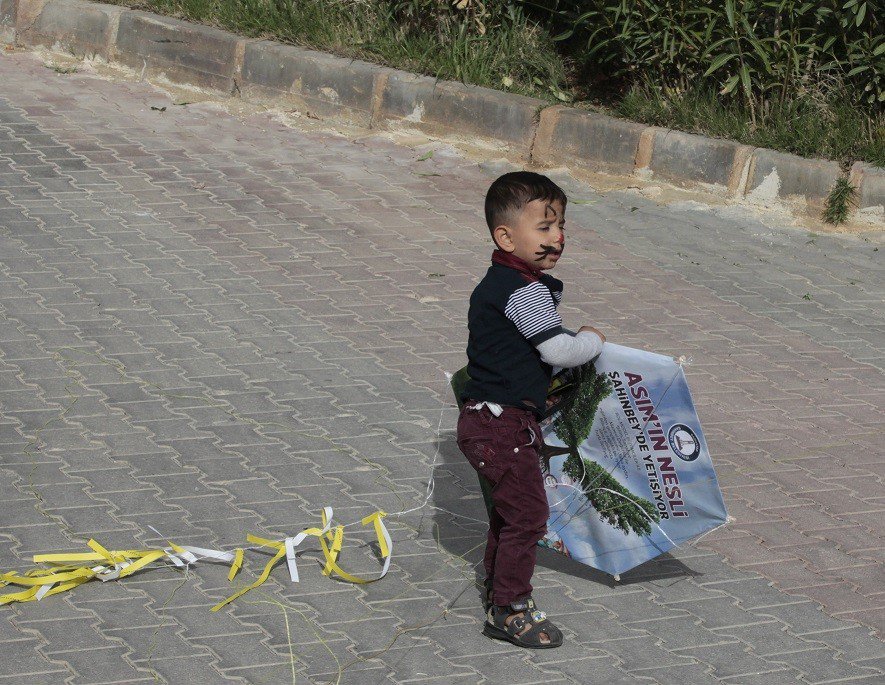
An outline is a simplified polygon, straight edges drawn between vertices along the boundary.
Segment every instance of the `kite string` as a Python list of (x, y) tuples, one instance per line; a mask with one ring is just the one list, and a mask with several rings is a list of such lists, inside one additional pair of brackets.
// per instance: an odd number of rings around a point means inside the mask
[[(441, 451), (441, 428), (445, 412), (447, 408), (445, 405), (440, 411), (436, 435), (437, 439), (435, 452), (430, 465), (430, 471), (426, 487), (425, 496), (422, 502), (418, 505), (411, 508), (388, 514), (389, 517), (396, 517), (403, 516), (418, 511), (428, 505), (435, 489), (435, 478), (434, 474)], [(432, 505), (431, 508), (437, 508)]]
[[(441, 428), (445, 413), (448, 407), (441, 407), (437, 430), (436, 448), (430, 466), (430, 471), (423, 500), (416, 506), (389, 514), (392, 517), (401, 517), (419, 511), (425, 507), (444, 512), (450, 515), (483, 524), (487, 522), (434, 505), (429, 504), (435, 490), (435, 470), (438, 465), (441, 449)], [(596, 487), (589, 491), (604, 491), (622, 498), (633, 504), (639, 509), (641, 514), (650, 521), (674, 547), (676, 544), (649, 514), (632, 498), (622, 493), (602, 487)], [(680, 371), (676, 371), (656, 404), (661, 404)], [(189, 576), (190, 568), (192, 564), (191, 560), (184, 558), (184, 575), (185, 581)], [(619, 458), (608, 472), (610, 474), (630, 453), (626, 453)], [(244, 548), (243, 551), (261, 550), (266, 544)], [(363, 519), (339, 526), (343, 528), (353, 526), (357, 524), (363, 524)], [(642, 425), (643, 430), (654, 414), (648, 414)], [(578, 491), (582, 490), (572, 485), (563, 483), (559, 485)], [(150, 529), (161, 537), (165, 537), (153, 526), (147, 525)], [(603, 474), (599, 474), (588, 486), (592, 486)], [(680, 369), (685, 362), (685, 358), (679, 358)], [(581, 459), (583, 472), (586, 476), (586, 467)]]
[[(436, 448), (430, 466), (430, 471), (423, 500), (420, 504), (410, 508), (387, 514), (388, 517), (401, 517), (421, 510), (429, 505), (430, 509), (441, 511), (450, 515), (483, 524), (488, 522), (434, 505), (430, 505), (430, 500), (435, 490), (435, 472), (441, 452), (441, 427), (447, 407), (443, 407), (440, 411), (436, 434)], [(607, 491), (622, 497), (634, 503), (649, 520), (657, 525), (635, 501), (623, 494), (599, 487), (594, 490)], [(655, 406), (660, 405), (679, 373), (677, 369)], [(609, 475), (630, 453), (626, 453), (618, 459), (608, 472)], [(340, 525), (343, 529), (359, 524), (362, 525), (362, 520), (358, 519), (350, 523)], [(258, 545), (244, 548), (244, 551), (252, 551), (261, 549), (267, 545)], [(681, 370), (683, 364), (691, 362), (683, 357), (677, 360)], [(649, 414), (642, 425), (643, 430), (653, 415)], [(599, 474), (588, 486), (592, 486), (603, 474)], [(148, 527), (160, 536), (159, 531), (152, 526)], [(581, 459), (582, 468), (586, 475), (586, 467)], [(190, 563), (188, 562), (185, 567), (185, 572), (189, 571)], [(662, 534), (672, 543), (668, 536), (661, 530)], [(578, 490), (575, 486), (568, 485), (568, 487)], [(447, 378), (451, 379), (448, 373)]]
[[(388, 514), (388, 517), (401, 517), (419, 511), (425, 507), (478, 523), (486, 524), (487, 522), (431, 504), (430, 500), (435, 490), (435, 472), (441, 452), (441, 428), (446, 407), (442, 407), (440, 414), (437, 429), (437, 436), (435, 453), (430, 465), (430, 471), (423, 501), (416, 506), (396, 512)], [(677, 546), (666, 533), (636, 501), (622, 493), (618, 493), (603, 487), (591, 487), (604, 475), (610, 475), (618, 465), (632, 453), (634, 448), (631, 443), (631, 450), (619, 457), (607, 472), (598, 474), (588, 485), (589, 490), (582, 490), (570, 484), (544, 485), (548, 488), (554, 488), (562, 485), (581, 492), (596, 491), (605, 491), (619, 496), (633, 503), (646, 518), (659, 529), (664, 536), (672, 545)], [(691, 364), (692, 359), (683, 355), (675, 359), (678, 367), (655, 404), (655, 408), (660, 406), (681, 371), (685, 365)], [(643, 430), (654, 414), (650, 413), (646, 417), (641, 427)], [(582, 478), (586, 475), (586, 466), (581, 458)], [(348, 527), (361, 522), (357, 521), (343, 526)], [(451, 374), (446, 373), (447, 380), (451, 381)], [(566, 499), (567, 497), (553, 505), (556, 506)], [(551, 526), (557, 522), (558, 518), (551, 522)], [(563, 516), (566, 512), (562, 512), (559, 517)]]
[[(440, 411), (436, 435), (436, 448), (429, 469), (429, 475), (425, 490), (425, 494), (422, 502), (416, 506), (396, 512), (388, 513), (386, 517), (390, 518), (401, 517), (418, 511), (426, 507), (468, 520), (483, 524), (488, 522), (459, 513), (451, 511), (434, 504), (429, 503), (435, 491), (435, 470), (438, 466), (439, 458), (441, 454), (441, 449), (442, 439), (441, 428), (445, 413), (449, 407), (443, 406)], [(342, 527), (348, 527), (361, 522), (357, 521), (346, 525)]]

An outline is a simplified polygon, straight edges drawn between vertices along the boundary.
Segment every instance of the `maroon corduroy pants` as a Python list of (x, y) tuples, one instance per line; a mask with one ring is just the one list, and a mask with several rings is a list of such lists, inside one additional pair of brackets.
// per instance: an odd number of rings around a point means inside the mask
[(457, 444), (475, 470), (489, 481), (494, 507), (490, 515), (489, 528), (484, 564), (487, 576), (493, 578), (493, 602), (498, 605), (506, 605), (528, 597), (532, 591), (531, 579), (534, 569), (538, 542), (545, 534), (549, 511), (539, 460), (541, 430), (533, 412), (513, 407), (504, 407), (501, 416), (497, 417), (486, 407), (474, 410), (475, 401), (467, 401), (460, 414), (457, 429)]

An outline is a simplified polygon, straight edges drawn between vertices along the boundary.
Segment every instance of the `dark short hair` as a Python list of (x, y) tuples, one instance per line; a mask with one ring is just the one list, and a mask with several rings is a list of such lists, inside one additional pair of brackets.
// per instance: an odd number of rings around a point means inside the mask
[(491, 233), (496, 227), (507, 223), (513, 213), (521, 210), (529, 203), (536, 200), (559, 201), (566, 207), (567, 199), (565, 193), (560, 187), (546, 176), (534, 172), (520, 171), (505, 174), (496, 179), (488, 190), (485, 200), (485, 217)]

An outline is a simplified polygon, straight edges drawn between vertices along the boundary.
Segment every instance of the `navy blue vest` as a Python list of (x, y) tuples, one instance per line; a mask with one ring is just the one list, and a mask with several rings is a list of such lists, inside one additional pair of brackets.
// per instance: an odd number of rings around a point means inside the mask
[(556, 308), (562, 295), (563, 283), (557, 279), (533, 269), (523, 261), (503, 251), (495, 250), (492, 265), (471, 295), (468, 316), (469, 339), (467, 348), (469, 381), (466, 385), (462, 398), (530, 409), (540, 417), (544, 412), (552, 368), (541, 360), (537, 345), (563, 332), (562, 322)]

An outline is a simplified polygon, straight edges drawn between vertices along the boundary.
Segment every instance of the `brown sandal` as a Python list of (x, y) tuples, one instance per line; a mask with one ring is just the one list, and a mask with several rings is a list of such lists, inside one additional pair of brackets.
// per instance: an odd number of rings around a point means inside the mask
[[(548, 620), (545, 613), (537, 609), (532, 598), (527, 599), (504, 606), (492, 605), (487, 612), (487, 619), (482, 632), (490, 638), (504, 640), (521, 647), (533, 649), (557, 648), (563, 644), (563, 633)], [(549, 641), (544, 643), (541, 638), (541, 634), (546, 634)], [(513, 616), (508, 624), (507, 619)]]

